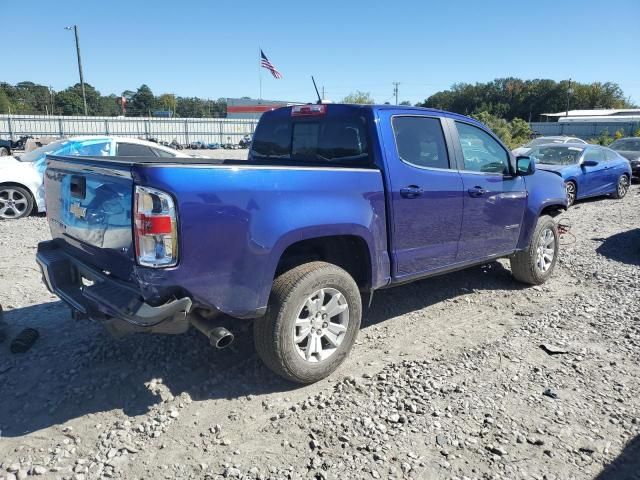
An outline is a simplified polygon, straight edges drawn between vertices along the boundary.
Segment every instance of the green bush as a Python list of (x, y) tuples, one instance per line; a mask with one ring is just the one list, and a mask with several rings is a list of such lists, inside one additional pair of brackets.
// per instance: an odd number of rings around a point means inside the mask
[[(615, 140), (609, 134), (608, 129), (604, 129), (597, 138), (593, 138), (588, 141), (589, 143), (603, 145), (601, 146), (606, 146), (612, 143)], [(622, 138), (623, 134), (623, 132), (621, 137), (617, 137), (617, 134), (621, 131), (617, 131), (615, 135), (616, 135), (616, 139), (618, 138)]]
[(640, 137), (640, 128), (637, 128), (639, 129), (635, 131), (634, 136), (636, 137)]
[(623, 138), (625, 135), (624, 130), (620, 129), (616, 131), (614, 135), (614, 140), (617, 140)]
[(473, 117), (488, 127), (511, 149), (515, 148), (529, 141), (531, 136), (532, 131), (528, 123), (524, 120), (519, 118), (515, 118), (510, 122), (497, 116), (491, 114), (486, 111), (474, 113)]

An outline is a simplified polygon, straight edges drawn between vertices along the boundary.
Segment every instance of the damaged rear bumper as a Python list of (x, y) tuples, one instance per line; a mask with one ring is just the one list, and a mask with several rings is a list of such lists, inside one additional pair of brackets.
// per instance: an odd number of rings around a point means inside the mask
[(159, 333), (181, 333), (187, 330), (189, 325), (187, 316), (193, 304), (189, 297), (167, 299), (166, 303), (156, 306), (146, 303), (141, 294), (134, 286), (114, 279), (105, 273), (79, 261), (67, 253), (53, 241), (39, 242), (36, 260), (42, 272), (43, 280), (49, 290), (69, 305), (77, 316), (103, 321), (108, 329), (116, 336), (137, 331), (153, 331)]

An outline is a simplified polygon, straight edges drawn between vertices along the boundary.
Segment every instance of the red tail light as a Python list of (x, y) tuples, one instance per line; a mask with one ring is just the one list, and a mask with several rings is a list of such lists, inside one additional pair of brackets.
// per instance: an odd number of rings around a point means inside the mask
[(150, 216), (139, 212), (138, 217), (140, 228), (140, 235), (157, 235), (170, 234), (172, 231), (172, 218), (169, 216)]
[(321, 104), (315, 104), (311, 105), (303, 105), (293, 106), (291, 112), (291, 116), (316, 116), (325, 115), (327, 110), (327, 105)]
[(157, 268), (177, 265), (178, 254), (177, 235), (177, 218), (173, 200), (170, 195), (162, 191), (146, 187), (136, 186), (135, 191), (134, 216), (134, 236), (137, 261), (140, 265)]

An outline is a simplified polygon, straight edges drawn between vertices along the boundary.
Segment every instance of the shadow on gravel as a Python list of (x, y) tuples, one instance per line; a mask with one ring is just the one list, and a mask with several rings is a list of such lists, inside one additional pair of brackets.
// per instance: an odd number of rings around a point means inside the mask
[(619, 233), (606, 238), (600, 246), (596, 250), (597, 253), (615, 261), (635, 265), (640, 265), (640, 228)]
[[(84, 321), (77, 323), (70, 319), (68, 310), (61, 301), (10, 310), (5, 313), (12, 337), (24, 326), (33, 326), (40, 331), (41, 337), (27, 353), (18, 355), (10, 354), (8, 340), (0, 345), (0, 394), (2, 401), (0, 412), (0, 428), (4, 437), (17, 437), (90, 414), (120, 409), (128, 417), (144, 414), (154, 405), (186, 391), (193, 400), (228, 399), (274, 392), (284, 392), (300, 388), (277, 377), (264, 367), (254, 352), (251, 321), (231, 320), (228, 324), (236, 335), (236, 343), (224, 350), (214, 350), (204, 337), (193, 329), (185, 335), (169, 336), (139, 334), (120, 341), (111, 338), (101, 326)], [(363, 329), (401, 315), (475, 291), (498, 290), (514, 290), (526, 288), (512, 279), (510, 271), (497, 262), (482, 266), (375, 293), (372, 308), (364, 311)]]
[(640, 476), (640, 435), (629, 442), (621, 454), (613, 462), (606, 466), (602, 472), (597, 476), (595, 480), (637, 480)]

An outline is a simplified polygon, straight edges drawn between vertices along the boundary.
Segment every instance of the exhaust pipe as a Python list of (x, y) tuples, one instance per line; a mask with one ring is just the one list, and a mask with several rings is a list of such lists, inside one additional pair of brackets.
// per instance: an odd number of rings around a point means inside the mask
[(211, 345), (216, 347), (218, 349), (222, 349), (228, 347), (234, 341), (234, 335), (224, 327), (214, 325), (212, 320), (209, 320), (196, 313), (192, 313), (190, 316), (190, 323), (209, 339)]

